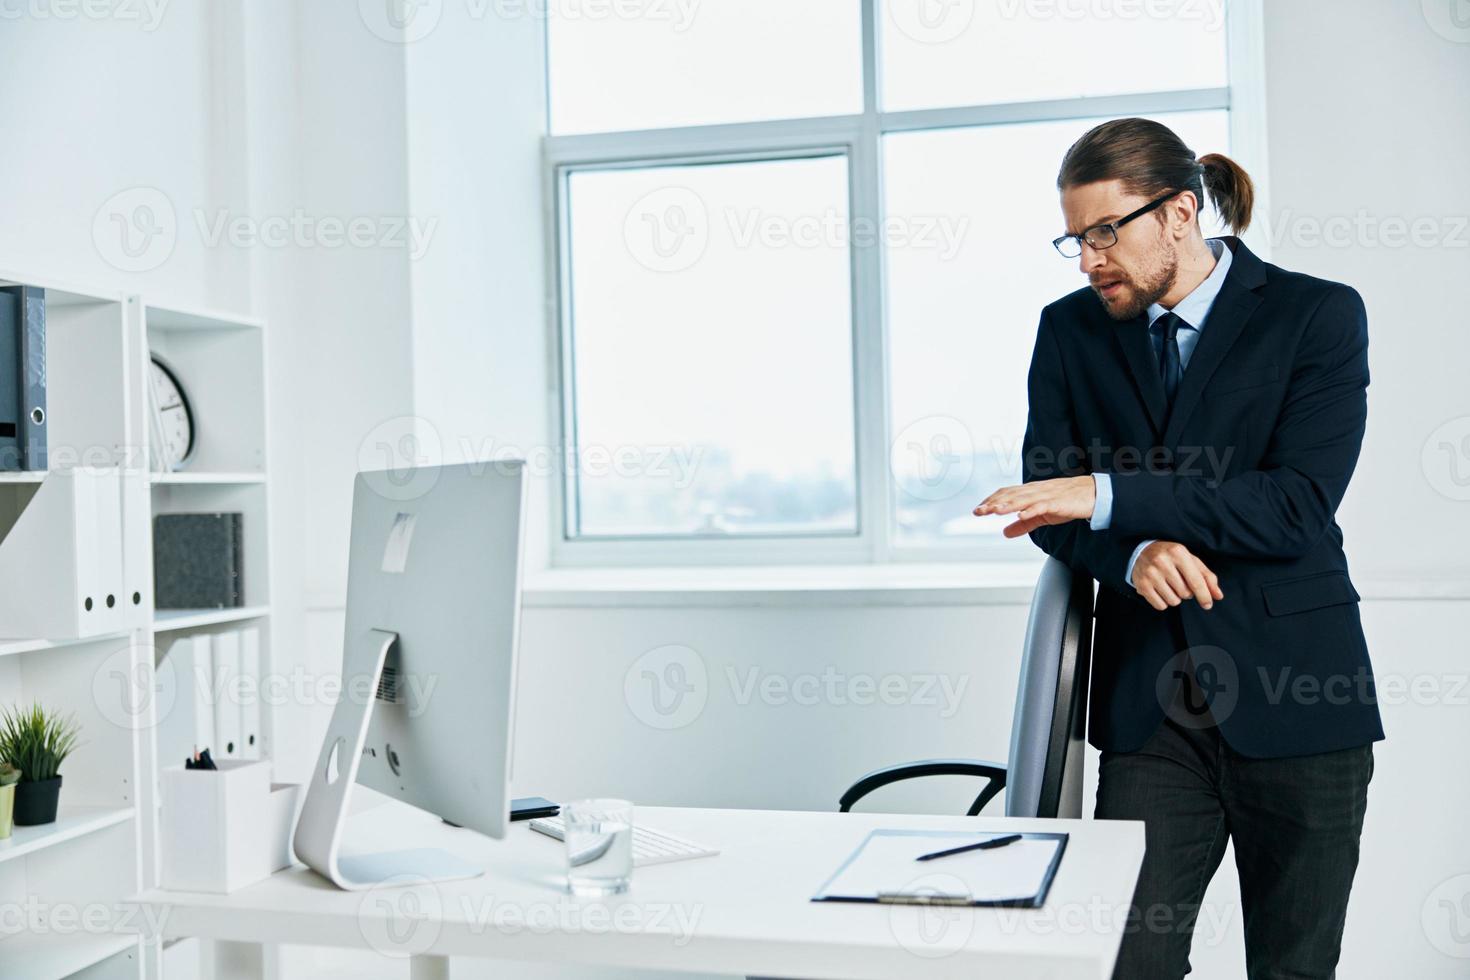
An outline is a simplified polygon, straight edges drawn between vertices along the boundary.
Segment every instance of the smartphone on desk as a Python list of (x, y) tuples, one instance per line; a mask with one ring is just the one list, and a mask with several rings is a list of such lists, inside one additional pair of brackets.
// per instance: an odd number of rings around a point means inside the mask
[(527, 820), (534, 818), (555, 816), (559, 814), (560, 806), (542, 797), (514, 798), (510, 806), (510, 818), (511, 822)]

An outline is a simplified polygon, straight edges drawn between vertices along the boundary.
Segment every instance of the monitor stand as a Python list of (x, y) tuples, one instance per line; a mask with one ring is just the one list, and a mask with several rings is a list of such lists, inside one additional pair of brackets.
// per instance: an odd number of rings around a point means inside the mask
[[(442, 850), (424, 848), (362, 854), (339, 853), (351, 795), (356, 781), (375, 700), (371, 693), (377, 690), (389, 650), (398, 638), (397, 633), (373, 628), (357, 642), (349, 639), (344, 650), (343, 693), (335, 708), (317, 764), (312, 773), (294, 839), (294, 851), (305, 864), (344, 890), (361, 890), (384, 884), (409, 885), (474, 878), (486, 870)], [(370, 678), (362, 704), (354, 703), (347, 680), (360, 677)]]

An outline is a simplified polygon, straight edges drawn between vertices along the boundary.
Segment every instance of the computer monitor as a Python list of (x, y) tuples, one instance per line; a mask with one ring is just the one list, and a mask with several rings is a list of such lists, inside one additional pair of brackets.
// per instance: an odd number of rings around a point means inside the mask
[(436, 881), (477, 876), (485, 870), (440, 850), (420, 849), (341, 854), (350, 791), (356, 782), (489, 836), (503, 837), (507, 826), (526, 483), (522, 461), (496, 461), (358, 474), (354, 486), (344, 646), (343, 689), (312, 775), (295, 837), (295, 853), (305, 863), (344, 889), (366, 888), (397, 877)]

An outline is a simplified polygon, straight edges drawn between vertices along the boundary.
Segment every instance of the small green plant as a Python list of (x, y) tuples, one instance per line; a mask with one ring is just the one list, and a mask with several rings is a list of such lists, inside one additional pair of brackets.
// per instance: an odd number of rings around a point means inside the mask
[(12, 785), (18, 782), (22, 776), (22, 770), (7, 762), (0, 762), (0, 788)]
[(78, 745), (79, 726), (71, 716), (61, 717), (49, 713), (39, 704), (34, 704), (28, 709), (6, 709), (0, 717), (0, 759), (20, 771), (20, 779), (27, 782), (38, 782), (54, 778), (63, 762)]

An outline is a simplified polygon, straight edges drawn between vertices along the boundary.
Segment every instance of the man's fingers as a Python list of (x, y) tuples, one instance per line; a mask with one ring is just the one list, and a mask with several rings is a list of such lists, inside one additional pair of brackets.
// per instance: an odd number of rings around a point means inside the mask
[(1189, 562), (1186, 562), (1182, 570), (1191, 593), (1203, 609), (1211, 609), (1214, 599), (1213, 595), (1204, 576), (1205, 568), (1202, 562), (1192, 558)]
[(1051, 481), (1039, 481), (1034, 483), (1005, 488), (992, 493), (974, 509), (974, 514), (980, 516), (991, 514), (1005, 514), (1021, 510), (1034, 503), (1047, 501), (1055, 491), (1043, 484)]
[(1022, 536), (1028, 534), (1037, 527), (1042, 526), (1045, 522), (1044, 520), (1037, 519), (1018, 521), (1006, 526), (1003, 530), (1004, 537), (1013, 538)]
[(1178, 596), (1174, 589), (1169, 582), (1165, 568), (1156, 568), (1151, 570), (1146, 579), (1149, 586), (1166, 606), (1178, 605)]
[(1173, 594), (1175, 601), (1169, 604), (1176, 605), (1192, 595), (1192, 591), (1187, 584), (1179, 566), (1169, 562), (1161, 570), (1164, 580)]
[(1211, 592), (1215, 600), (1224, 600), (1223, 592), (1219, 585), (1218, 576), (1210, 570), (1201, 561), (1200, 566), (1202, 568)]
[(1160, 542), (1150, 546), (1134, 571), (1135, 591), (1159, 612), (1193, 598), (1205, 609), (1211, 609), (1214, 602), (1223, 600), (1224, 596), (1217, 576), (1200, 559), (1178, 543)]
[(1155, 588), (1150, 584), (1145, 583), (1137, 589), (1140, 595), (1157, 611), (1164, 611), (1168, 606), (1166, 602), (1161, 598)]

